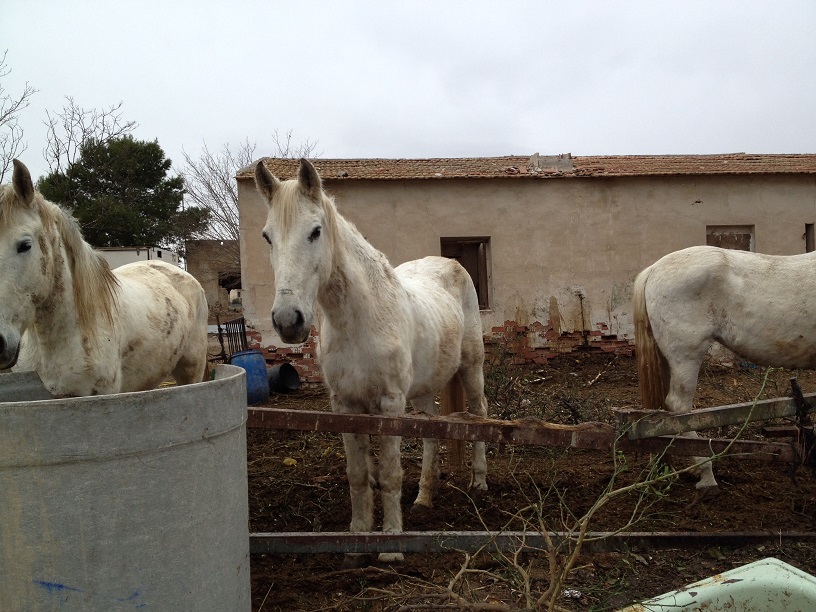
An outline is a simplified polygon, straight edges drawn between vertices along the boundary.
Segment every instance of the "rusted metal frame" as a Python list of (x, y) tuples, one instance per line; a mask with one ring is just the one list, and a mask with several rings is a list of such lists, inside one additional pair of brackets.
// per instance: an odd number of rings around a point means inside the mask
[[(399, 533), (368, 532), (362, 533), (332, 532), (250, 533), (250, 554), (274, 554), (369, 553), (392, 552), (414, 553), (475, 552), (485, 547), (489, 551), (509, 552), (523, 549), (529, 552), (547, 550), (547, 543), (543, 534), (535, 532), (512, 531), (504, 532), (474, 531), (410, 531)], [(697, 548), (720, 545), (737, 546), (772, 544), (794, 541), (816, 542), (816, 533), (806, 532), (609, 532), (587, 532), (581, 548), (587, 552), (605, 552), (637, 548), (656, 549), (693, 547)], [(549, 537), (554, 546), (562, 545), (575, 536), (567, 532), (549, 532)]]
[[(786, 397), (699, 409), (690, 412), (674, 413), (664, 411), (616, 410), (621, 425), (626, 428), (627, 436), (632, 440), (708, 429), (731, 425), (740, 425), (747, 422), (763, 421), (775, 418), (796, 416), (798, 408), (795, 399)], [(808, 412), (816, 411), (816, 404), (812, 401), (816, 396), (816, 392), (803, 396)]]
[(229, 357), (238, 352), (248, 350), (248, 344), (245, 321), (243, 317), (239, 317), (225, 322), (224, 325), (228, 341), (230, 354)]
[(630, 440), (625, 437), (620, 437), (616, 442), (616, 448), (621, 451), (684, 456), (705, 457), (720, 453), (724, 456), (749, 455), (751, 459), (783, 463), (798, 464), (801, 456), (793, 445), (789, 443), (772, 442), (749, 440), (736, 440), (720, 438), (685, 438), (669, 436), (659, 436), (659, 437)]
[(330, 412), (291, 410), (268, 408), (249, 408), (247, 426), (287, 430), (330, 432), (350, 432), (368, 434), (494, 442), (512, 444), (600, 450), (611, 449), (613, 445), (624, 451), (690, 456), (703, 456), (724, 452), (728, 449), (727, 454), (749, 454), (758, 459), (794, 463), (798, 461), (797, 454), (790, 444), (739, 440), (659, 437), (644, 440), (632, 441), (618, 435), (612, 426), (604, 423), (590, 422), (572, 426), (547, 423), (539, 419), (528, 418), (511, 421), (478, 418), (459, 412), (444, 418), (410, 414), (398, 417), (340, 414)]
[(811, 410), (811, 406), (805, 398), (795, 376), (789, 379), (793, 399), (797, 409), (796, 420), (796, 431), (795, 443), (803, 464), (808, 465), (816, 471), (816, 433), (810, 417)]

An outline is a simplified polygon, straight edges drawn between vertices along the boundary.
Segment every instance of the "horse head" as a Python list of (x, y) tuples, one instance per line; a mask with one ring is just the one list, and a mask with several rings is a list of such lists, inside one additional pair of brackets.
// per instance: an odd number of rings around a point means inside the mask
[(330, 211), (332, 205), (322, 189), (322, 182), (316, 169), (307, 159), (301, 159), (297, 179), (280, 181), (268, 170), (262, 160), (255, 165), (255, 181), (257, 189), (266, 200), (269, 209), (262, 235), (270, 246), (270, 260), (275, 279), (276, 292), (271, 314), (273, 326), (284, 342), (295, 344), (305, 342), (308, 338), (314, 315), (315, 304), (321, 288), (325, 286), (331, 275), (333, 264)]
[(39, 213), (42, 197), (35, 190), (29, 171), (23, 163), (14, 159), (12, 184), (0, 187), (0, 296), (0, 369), (9, 368), (17, 362), (22, 334), (34, 321), (36, 308), (47, 302), (52, 286), (51, 242), (45, 238), (47, 230)]

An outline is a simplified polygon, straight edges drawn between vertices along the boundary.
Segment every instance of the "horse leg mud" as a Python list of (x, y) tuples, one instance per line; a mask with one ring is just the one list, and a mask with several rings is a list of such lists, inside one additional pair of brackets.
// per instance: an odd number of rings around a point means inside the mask
[[(487, 403), (484, 393), (484, 380), (481, 360), (477, 366), (464, 366), (460, 368), (459, 373), (467, 398), (469, 413), (482, 418), (487, 418)], [(471, 477), (469, 488), (476, 490), (484, 491), (488, 489), (486, 478), (487, 471), (486, 458), (486, 446), (484, 441), (474, 441), (473, 446), (473, 455)]]
[[(349, 483), (352, 512), (352, 517), (350, 527), (350, 532), (367, 532), (372, 530), (373, 522), (373, 491), (371, 485), (369, 469), (370, 440), (368, 434), (354, 434), (344, 433), (342, 436), (347, 459), (346, 471)], [(343, 567), (360, 567), (362, 560), (359, 555), (346, 554)]]
[[(708, 345), (696, 347), (682, 364), (669, 362), (670, 372), (670, 388), (666, 400), (666, 407), (672, 412), (690, 411), (702, 361)], [(692, 457), (692, 464), (694, 468), (693, 472), (699, 476), (699, 480), (695, 487), (700, 490), (719, 486), (714, 476), (711, 459), (703, 457)], [(681, 437), (698, 438), (698, 433), (693, 431), (680, 434)]]
[[(422, 466), (418, 493), (413, 505), (413, 509), (424, 508), (433, 508), (433, 498), (438, 487), (440, 473), (439, 464), (439, 441), (431, 438), (423, 440), (423, 451)], [(412, 400), (413, 408), (431, 416), (436, 416), (438, 412), (432, 396), (425, 396)]]
[[(398, 436), (380, 436), (379, 454), (379, 480), (383, 509), (383, 533), (402, 533), (403, 527), (401, 501), (402, 493), (403, 474), (400, 449), (402, 439)], [(381, 407), (384, 415), (394, 416), (405, 412), (405, 398), (400, 393), (391, 398), (382, 398)], [(403, 561), (403, 553), (379, 553), (378, 561), (390, 563)]]

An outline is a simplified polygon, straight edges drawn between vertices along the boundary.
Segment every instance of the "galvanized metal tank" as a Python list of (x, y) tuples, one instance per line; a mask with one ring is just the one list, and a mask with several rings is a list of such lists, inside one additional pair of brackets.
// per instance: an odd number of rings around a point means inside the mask
[(9, 373), (0, 376), (0, 611), (96, 610), (104, 611), (136, 609), (246, 611), (250, 609), (248, 514), (246, 459), (246, 390), (244, 369), (235, 366), (217, 365), (214, 381), (142, 392), (80, 398), (19, 401), (43, 396), (44, 389), (36, 375)]

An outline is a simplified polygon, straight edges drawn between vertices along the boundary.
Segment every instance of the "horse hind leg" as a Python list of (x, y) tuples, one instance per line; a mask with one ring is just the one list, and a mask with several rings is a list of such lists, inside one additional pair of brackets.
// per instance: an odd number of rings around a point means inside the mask
[[(439, 465), (439, 440), (432, 438), (423, 438), (423, 450), (422, 467), (418, 493), (414, 503), (414, 507), (433, 508), (433, 498), (437, 488), (440, 474)], [(432, 394), (412, 400), (413, 408), (434, 417), (438, 412)]]
[[(487, 402), (484, 393), (484, 377), (481, 360), (477, 364), (461, 366), (459, 371), (459, 375), (467, 396), (468, 410), (471, 414), (483, 418), (487, 418)], [(473, 446), (473, 455), (470, 488), (483, 491), (487, 490), (486, 476), (487, 472), (486, 457), (486, 446), (484, 441), (474, 441)]]
[(172, 372), (177, 384), (182, 385), (201, 382), (206, 379), (207, 367), (207, 342), (206, 327), (203, 334), (195, 334), (195, 337), (191, 337), (183, 346), (181, 354)]
[[(671, 373), (670, 378), (669, 391), (665, 403), (669, 411), (676, 412), (683, 412), (692, 410), (692, 403), (705, 350), (698, 356), (681, 364), (677, 363), (669, 363)], [(699, 482), (695, 485), (697, 489), (706, 489), (719, 486), (714, 476), (711, 459), (706, 457), (693, 457), (694, 472), (699, 476)], [(699, 434), (695, 431), (682, 433), (679, 437), (698, 438)]]
[(193, 358), (183, 358), (178, 361), (172, 372), (173, 376), (176, 381), (177, 385), (183, 385), (201, 382), (205, 380), (207, 368), (206, 353), (203, 357), (197, 356)]

